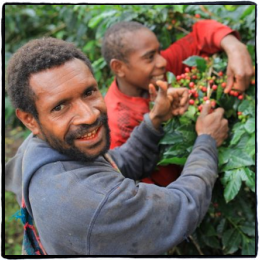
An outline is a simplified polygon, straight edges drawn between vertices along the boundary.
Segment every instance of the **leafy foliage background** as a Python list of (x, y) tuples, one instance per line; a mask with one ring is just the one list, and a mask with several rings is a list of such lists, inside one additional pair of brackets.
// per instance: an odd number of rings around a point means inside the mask
[[(21, 46), (30, 40), (36, 38), (50, 36), (72, 42), (86, 53), (92, 63), (99, 86), (104, 96), (113, 78), (113, 76), (101, 55), (100, 48), (103, 35), (109, 26), (119, 21), (127, 21), (134, 20), (144, 24), (156, 33), (163, 49), (189, 32), (193, 24), (199, 19), (215, 19), (239, 31), (242, 40), (247, 46), (255, 64), (255, 4), (248, 1), (248, 5), (118, 5), (16, 5), (8, 4), (4, 5), (5, 41), (5, 67), (13, 53)], [(249, 185), (235, 173), (222, 175), (222, 182), (217, 182), (214, 191), (212, 204), (206, 217), (194, 234), (185, 241), (166, 254), (173, 255), (255, 255), (255, 225), (256, 205), (254, 189), (255, 183), (255, 168), (254, 164), (255, 156), (252, 152), (254, 148), (255, 133), (254, 118), (255, 103), (250, 101), (255, 100), (255, 92), (251, 90), (248, 94), (252, 99), (247, 103), (241, 104), (243, 111), (250, 115), (248, 123), (242, 123), (234, 129), (236, 140), (233, 139), (233, 144), (238, 145), (242, 148), (246, 145), (245, 138), (251, 138), (251, 158), (250, 164), (246, 163), (250, 160), (245, 160), (244, 171), (251, 176)], [(20, 223), (12, 219), (12, 215), (19, 209), (14, 197), (11, 193), (5, 192), (5, 255), (21, 255), (21, 241), (22, 227)], [(16, 118), (14, 111), (6, 94), (5, 95), (5, 136), (6, 160), (13, 155), (19, 143), (29, 134)], [(226, 157), (222, 157), (223, 167), (231, 155), (238, 162), (241, 154), (236, 154), (234, 146), (226, 148)], [(223, 183), (229, 183), (236, 187), (236, 191), (226, 198)], [(246, 137), (242, 135), (251, 135)]]

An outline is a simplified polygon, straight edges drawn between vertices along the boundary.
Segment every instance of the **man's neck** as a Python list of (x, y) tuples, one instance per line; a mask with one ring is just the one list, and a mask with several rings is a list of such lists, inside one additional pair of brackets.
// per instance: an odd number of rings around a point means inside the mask
[(132, 85), (127, 83), (120, 79), (116, 78), (116, 80), (119, 91), (128, 96), (133, 97), (140, 97), (147, 98), (148, 96), (148, 91), (140, 88), (138, 88)]

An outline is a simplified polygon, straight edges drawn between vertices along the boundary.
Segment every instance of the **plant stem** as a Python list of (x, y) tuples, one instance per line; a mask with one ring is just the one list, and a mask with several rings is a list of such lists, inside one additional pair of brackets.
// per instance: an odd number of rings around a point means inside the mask
[(189, 237), (190, 238), (192, 242), (195, 246), (200, 255), (204, 255), (204, 254), (201, 250), (197, 242), (196, 242), (192, 236), (191, 234)]

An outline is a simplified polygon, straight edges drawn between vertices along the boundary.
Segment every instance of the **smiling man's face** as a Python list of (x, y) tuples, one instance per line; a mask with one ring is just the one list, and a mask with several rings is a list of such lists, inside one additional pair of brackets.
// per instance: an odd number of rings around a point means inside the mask
[(31, 75), (29, 83), (35, 95), (35, 103), (38, 114), (37, 127), (33, 131), (37, 136), (50, 144), (50, 146), (62, 153), (78, 160), (92, 160), (101, 154), (105, 153), (109, 147), (109, 131), (107, 123), (106, 106), (103, 98), (98, 89), (98, 85), (91, 72), (85, 63), (78, 59), (73, 59), (60, 66), (45, 70)]

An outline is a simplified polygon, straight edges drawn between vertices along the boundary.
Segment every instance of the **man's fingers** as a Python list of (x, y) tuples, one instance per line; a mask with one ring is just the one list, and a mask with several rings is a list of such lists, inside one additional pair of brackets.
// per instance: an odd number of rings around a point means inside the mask
[(156, 80), (156, 84), (159, 88), (157, 96), (160, 97), (161, 97), (165, 98), (167, 96), (167, 92), (168, 86), (167, 82), (159, 80), (157, 82)]
[(202, 110), (200, 114), (200, 117), (204, 117), (204, 116), (208, 115), (211, 108), (211, 104), (209, 100), (207, 100), (203, 105)]
[(224, 91), (224, 93), (229, 93), (232, 88), (232, 87), (234, 83), (234, 79), (232, 74), (228, 74), (227, 77), (227, 85)]
[(223, 108), (219, 107), (220, 108), (215, 109), (213, 113), (220, 115), (222, 118), (224, 114), (224, 112), (225, 112)]
[(152, 102), (155, 101), (157, 94), (157, 92), (154, 85), (153, 84), (149, 84), (149, 89), (150, 99)]
[(187, 104), (189, 99), (189, 94), (188, 89), (184, 89), (181, 95), (180, 105), (183, 106)]

